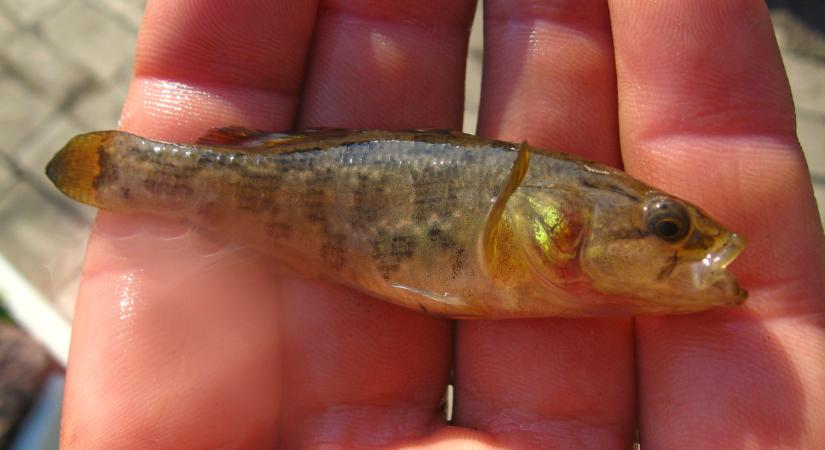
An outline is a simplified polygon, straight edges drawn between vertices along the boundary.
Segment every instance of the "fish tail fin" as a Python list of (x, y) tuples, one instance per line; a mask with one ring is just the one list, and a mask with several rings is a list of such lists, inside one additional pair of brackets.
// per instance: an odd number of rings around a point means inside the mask
[(105, 155), (107, 143), (112, 137), (122, 133), (117, 131), (99, 131), (80, 135), (73, 138), (53, 157), (46, 167), (46, 175), (61, 192), (73, 199), (99, 208), (96, 181), (101, 172), (101, 162), (105, 162)]

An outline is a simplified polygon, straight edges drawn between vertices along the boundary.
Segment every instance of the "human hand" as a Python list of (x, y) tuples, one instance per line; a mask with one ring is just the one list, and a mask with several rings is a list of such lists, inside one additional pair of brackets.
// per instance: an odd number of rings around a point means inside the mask
[[(484, 83), (479, 134), (575, 153), (625, 169), (654, 185), (699, 204), (750, 241), (733, 269), (752, 296), (746, 306), (685, 316), (607, 319), (450, 322), (385, 304), (332, 285), (272, 277), (266, 260), (247, 250), (232, 250), (188, 227), (154, 218), (100, 213), (88, 249), (75, 318), (66, 392), (62, 442), (66, 448), (294, 448), (331, 446), (448, 447), (627, 448), (638, 426), (644, 448), (825, 448), (825, 339), (823, 239), (807, 173), (794, 133), (794, 111), (766, 8), (762, 0), (631, 1), (591, 2), (487, 0)], [(322, 126), (376, 128), (461, 127), (466, 39), (474, 2), (332, 1), (315, 1), (149, 1), (140, 37), (135, 73), (121, 122), (126, 130), (156, 139), (192, 141), (210, 127), (234, 124), (273, 130)], [(454, 367), (456, 426), (445, 425), (439, 403)]]

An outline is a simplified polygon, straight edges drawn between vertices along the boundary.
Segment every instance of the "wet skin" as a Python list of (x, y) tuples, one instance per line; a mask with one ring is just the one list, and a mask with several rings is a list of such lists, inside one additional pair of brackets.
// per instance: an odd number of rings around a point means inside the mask
[[(446, 448), (541, 447), (627, 448), (637, 430), (646, 448), (825, 448), (825, 359), (823, 238), (807, 173), (794, 133), (793, 108), (764, 2), (707, 0), (681, 3), (634, 1), (546, 3), (487, 1), (485, 71), (479, 127), (480, 135), (566, 151), (625, 169), (642, 180), (698, 204), (748, 239), (749, 247), (731, 268), (752, 293), (746, 307), (729, 310), (663, 318), (451, 322), (402, 309), (329, 285), (272, 277), (268, 261), (178, 224), (145, 217), (100, 213), (89, 243), (74, 324), (62, 431), (65, 448), (112, 448), (149, 440), (157, 447), (299, 448), (323, 445)], [(326, 125), (365, 128), (460, 127), (467, 32), (473, 5), (468, 2), (249, 2), (242, 11), (237, 2), (149, 1), (140, 37), (134, 77), (123, 114), (122, 128), (150, 138), (190, 142), (210, 127), (233, 123), (267, 130)], [(438, 405), (453, 368), (457, 410), (453, 427), (444, 425)]]

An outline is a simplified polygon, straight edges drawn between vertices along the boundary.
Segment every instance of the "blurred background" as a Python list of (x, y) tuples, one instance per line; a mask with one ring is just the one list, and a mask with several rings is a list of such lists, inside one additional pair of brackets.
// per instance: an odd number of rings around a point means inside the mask
[[(18, 449), (56, 448), (62, 389), (62, 368), (66, 361), (74, 301), (87, 235), (95, 210), (67, 200), (54, 189), (43, 173), (46, 162), (71, 136), (85, 131), (115, 128), (128, 86), (135, 42), (145, 0), (0, 0), (0, 302), (5, 310), (0, 315), (0, 446)], [(820, 199), (820, 217), (825, 217), (825, 28), (825, 3), (821, 0), (768, 1), (796, 103), (799, 138), (807, 155), (816, 196)], [(474, 132), (479, 99), (482, 54), (481, 13), (477, 13), (468, 60), (466, 103), (464, 131)]]

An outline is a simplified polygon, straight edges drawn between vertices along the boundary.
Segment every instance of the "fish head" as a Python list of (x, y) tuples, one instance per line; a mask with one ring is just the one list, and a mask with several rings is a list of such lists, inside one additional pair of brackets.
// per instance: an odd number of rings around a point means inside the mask
[(658, 307), (676, 312), (702, 310), (713, 306), (741, 304), (748, 296), (726, 268), (745, 248), (745, 239), (724, 227), (699, 208), (685, 201), (658, 191), (649, 190), (635, 195), (604, 195), (593, 202), (592, 219), (580, 250), (579, 261), (581, 269), (591, 281), (594, 288), (603, 292), (635, 298), (650, 306), (647, 310), (654, 311)]
[[(631, 179), (621, 184), (626, 175), (612, 172), (608, 182), (591, 182), (583, 189), (568, 185), (522, 185), (509, 198), (500, 228), (486, 239), (487, 268), (497, 286), (505, 288), (516, 287), (520, 296), (546, 303), (547, 309), (572, 315), (683, 313), (703, 310), (715, 306), (741, 304), (748, 296), (726, 268), (745, 249), (744, 239), (721, 225), (696, 206)], [(558, 287), (578, 300), (565, 300), (557, 295)], [(598, 294), (587, 302), (588, 291)]]

